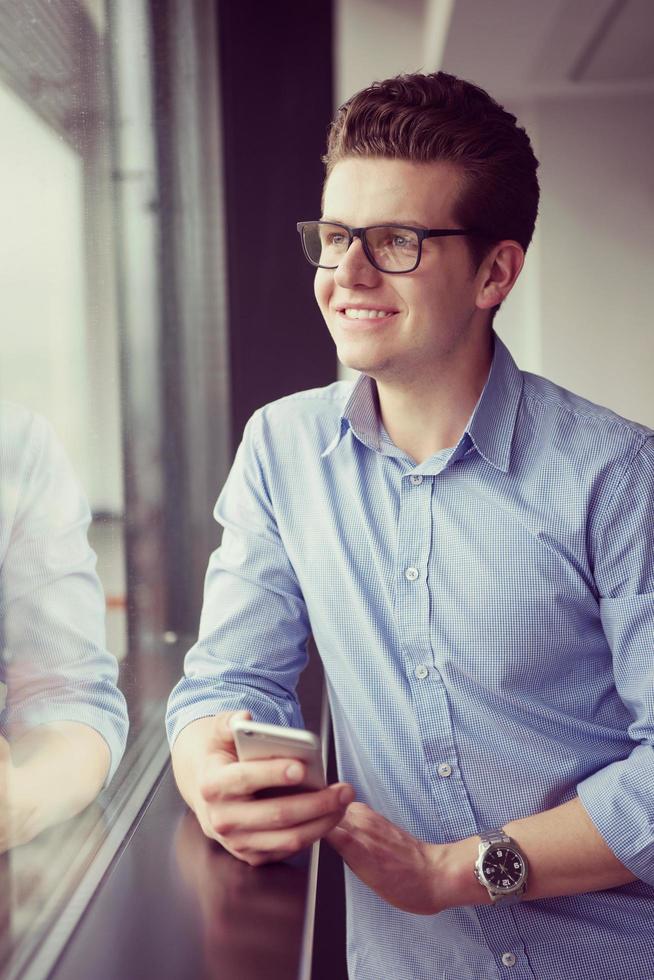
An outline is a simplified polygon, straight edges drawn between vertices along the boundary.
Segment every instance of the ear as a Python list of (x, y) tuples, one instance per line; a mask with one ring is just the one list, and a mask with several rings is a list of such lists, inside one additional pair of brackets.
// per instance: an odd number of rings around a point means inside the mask
[(478, 271), (479, 281), (479, 288), (475, 305), (480, 309), (489, 309), (497, 306), (504, 300), (511, 290), (522, 268), (524, 261), (524, 251), (518, 242), (506, 240), (496, 244), (484, 259)]

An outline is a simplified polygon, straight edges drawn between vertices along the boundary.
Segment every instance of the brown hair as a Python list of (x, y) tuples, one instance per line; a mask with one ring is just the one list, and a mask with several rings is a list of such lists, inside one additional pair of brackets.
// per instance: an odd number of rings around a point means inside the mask
[(338, 161), (353, 156), (405, 159), (417, 162), (450, 162), (460, 168), (463, 184), (455, 218), (462, 226), (479, 230), (482, 236), (469, 239), (473, 260), (478, 266), (492, 244), (504, 239), (516, 240), (526, 251), (532, 237), (538, 209), (539, 187), (536, 172), (538, 163), (525, 130), (517, 125), (516, 117), (507, 111), (479, 87), (449, 74), (439, 72), (432, 74), (406, 74), (375, 83), (353, 96), (340, 107), (330, 129), (325, 163), (327, 176)]

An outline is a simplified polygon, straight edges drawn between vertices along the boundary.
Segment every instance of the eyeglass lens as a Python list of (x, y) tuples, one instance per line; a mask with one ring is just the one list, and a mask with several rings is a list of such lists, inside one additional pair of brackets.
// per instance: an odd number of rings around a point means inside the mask
[[(375, 226), (363, 231), (368, 256), (381, 271), (396, 272), (409, 271), (416, 266), (420, 249), (420, 242), (415, 232), (410, 229), (395, 227)], [(303, 238), (307, 256), (312, 263), (319, 266), (331, 268), (337, 267), (350, 246), (350, 237), (346, 228), (341, 225), (317, 222), (306, 223), (303, 229)]]

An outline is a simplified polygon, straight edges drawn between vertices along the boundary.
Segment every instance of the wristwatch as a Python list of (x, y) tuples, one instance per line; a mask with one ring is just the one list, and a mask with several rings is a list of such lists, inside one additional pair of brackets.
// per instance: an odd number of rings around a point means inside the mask
[(481, 832), (478, 857), (475, 864), (474, 874), (487, 891), (493, 904), (512, 904), (520, 900), (526, 889), (528, 874), (528, 867), (526, 859), (514, 841), (501, 828)]

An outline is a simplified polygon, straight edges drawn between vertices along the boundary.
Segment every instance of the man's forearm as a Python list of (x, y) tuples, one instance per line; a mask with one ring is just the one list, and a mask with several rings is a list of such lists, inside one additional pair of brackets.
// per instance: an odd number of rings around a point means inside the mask
[[(580, 800), (576, 798), (553, 809), (504, 824), (505, 832), (513, 838), (527, 857), (529, 868), (528, 886), (523, 898), (529, 900), (583, 893), (611, 888), (635, 880), (635, 876), (616, 858), (596, 829)], [(448, 906), (489, 903), (485, 890), (474, 877), (473, 868), (478, 853), (479, 837), (475, 836), (444, 847), (435, 846), (431, 854), (435, 864), (441, 867), (449, 897)]]
[[(490, 896), (474, 875), (480, 839), (477, 835), (449, 844), (426, 844), (392, 823), (364, 804), (354, 803), (349, 806), (343, 819), (326, 839), (336, 848), (354, 873), (383, 899), (399, 908), (416, 914), (433, 915), (452, 907), (491, 904)], [(618, 860), (597, 831), (579, 799), (575, 799), (548, 811), (504, 824), (504, 830), (516, 841), (529, 862), (529, 877), (524, 899), (529, 900), (601, 890), (622, 885), (636, 877)]]

